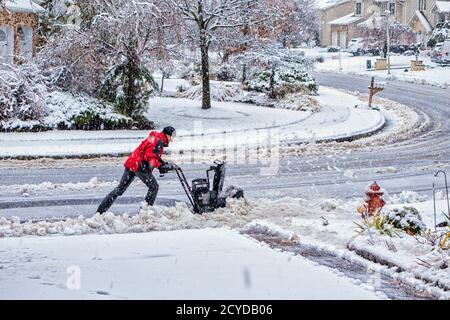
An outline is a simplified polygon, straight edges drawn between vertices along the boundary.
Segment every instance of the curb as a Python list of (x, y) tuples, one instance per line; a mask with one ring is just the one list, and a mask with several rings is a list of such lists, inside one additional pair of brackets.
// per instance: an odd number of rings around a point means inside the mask
[(382, 258), (371, 252), (362, 248), (358, 248), (358, 247), (350, 243), (347, 247), (348, 249), (356, 254), (361, 257), (369, 261), (392, 268), (397, 268), (398, 273), (402, 272), (406, 272), (413, 275), (417, 280), (420, 280), (430, 285), (433, 285), (445, 291), (450, 291), (450, 287), (444, 283), (443, 283), (438, 279), (430, 279), (429, 277), (411, 272), (405, 269), (394, 262), (388, 259)]

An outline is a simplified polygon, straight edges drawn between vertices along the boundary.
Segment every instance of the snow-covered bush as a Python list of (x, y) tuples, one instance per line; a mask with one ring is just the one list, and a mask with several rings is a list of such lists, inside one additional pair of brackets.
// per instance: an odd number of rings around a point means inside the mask
[(143, 126), (137, 123), (131, 118), (114, 112), (114, 108), (113, 104), (85, 95), (54, 91), (48, 94), (46, 101), (49, 114), (43, 119), (49, 129), (71, 129), (90, 130), (131, 129), (135, 127), (142, 129), (152, 128), (152, 125), (147, 126)]
[(390, 221), (389, 217), (383, 214), (379, 214), (369, 217), (365, 217), (362, 223), (354, 222), (357, 227), (356, 233), (361, 234), (365, 233), (367, 229), (373, 229), (377, 231), (381, 235), (387, 235), (391, 237), (395, 236), (399, 236), (399, 235), (395, 228)]
[(433, 31), (428, 41), (428, 45), (429, 47), (433, 47), (437, 44), (435, 43), (443, 42), (446, 38), (450, 36), (450, 21), (446, 20), (437, 24), (435, 29)]
[(401, 209), (395, 208), (390, 212), (388, 213), (389, 223), (393, 224), (395, 228), (403, 230), (409, 234), (413, 234), (414, 235), (419, 234), (425, 231), (426, 226), (422, 221), (422, 219), (417, 209), (413, 207), (404, 207)]
[(180, 78), (189, 81), (189, 83), (193, 86), (199, 85), (201, 81), (201, 65), (196, 63), (191, 63), (184, 68), (181, 74)]
[(319, 85), (311, 75), (305, 71), (293, 69), (289, 70), (286, 69), (282, 70), (275, 70), (275, 72), (268, 70), (256, 72), (252, 75), (252, 79), (245, 82), (246, 90), (269, 93), (273, 90), (275, 97), (283, 97), (288, 94), (291, 93), (303, 92), (309, 94), (317, 94), (319, 87)]
[(115, 111), (123, 115), (136, 119), (142, 118), (144, 111), (147, 109), (149, 97), (158, 89), (158, 86), (148, 69), (142, 65), (136, 64), (136, 60), (132, 59), (128, 59), (123, 63), (115, 66), (108, 72), (105, 80), (102, 86), (100, 96), (108, 101), (113, 103), (115, 107)]
[[(234, 83), (227, 83), (213, 82), (210, 87), (210, 91), (211, 99), (215, 101), (233, 101), (233, 99), (241, 97), (243, 93), (241, 86)], [(200, 85), (191, 87), (178, 95), (180, 97), (189, 99), (202, 100), (203, 87)]]
[(271, 71), (269, 70), (266, 70), (262, 71), (258, 71), (253, 73), (252, 78), (251, 80), (248, 80), (244, 82), (245, 88), (250, 91), (265, 92), (270, 90), (270, 83)]
[(278, 76), (280, 80), (280, 89), (278, 89), (279, 93), (282, 95), (289, 93), (294, 93), (299, 91), (304, 90), (308, 93), (313, 94), (317, 94), (318, 89), (318, 84), (315, 80), (310, 74), (305, 71), (301, 71), (295, 69), (291, 70), (286, 70), (279, 72)]
[[(31, 65), (18, 67), (11, 77), (6, 78), (6, 71), (0, 77), (0, 108), (1, 112), (0, 127), (1, 131), (41, 131), (55, 129), (85, 129), (89, 130), (112, 129), (130, 129), (134, 128), (143, 129), (153, 128), (153, 124), (147, 120), (143, 123), (134, 121), (130, 118), (119, 114), (115, 112), (112, 104), (84, 94), (76, 94), (56, 90), (50, 85), (46, 86), (46, 79), (42, 78), (40, 72)], [(21, 84), (22, 89), (16, 90), (17, 84)]]
[(225, 63), (221, 65), (220, 65), (217, 70), (215, 70), (214, 74), (217, 80), (220, 81), (236, 81), (239, 79), (239, 75), (240, 71), (235, 65)]
[(45, 98), (47, 88), (44, 80), (40, 74), (38, 69), (33, 65), (25, 65), (18, 67), (14, 67), (10, 66), (8, 70), (2, 70), (0, 77), (0, 129), (7, 130), (8, 124), (17, 121), (21, 122), (26, 121), (34, 121), (35, 124), (46, 115)]

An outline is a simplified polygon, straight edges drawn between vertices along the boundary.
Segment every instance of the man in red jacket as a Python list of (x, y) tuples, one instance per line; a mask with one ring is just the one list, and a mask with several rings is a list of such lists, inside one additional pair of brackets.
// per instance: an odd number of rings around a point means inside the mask
[(124, 164), (125, 170), (118, 186), (110, 193), (106, 196), (96, 211), (102, 214), (110, 208), (118, 196), (122, 195), (129, 186), (136, 176), (144, 182), (149, 189), (145, 199), (148, 205), (153, 205), (155, 201), (158, 192), (159, 186), (152, 172), (154, 168), (158, 168), (161, 174), (167, 173), (169, 171), (174, 169), (173, 164), (168, 162), (164, 162), (161, 158), (164, 148), (168, 146), (173, 140), (176, 134), (175, 128), (169, 126), (164, 128), (162, 132), (152, 131), (146, 139), (142, 141), (138, 147), (134, 151), (127, 159)]

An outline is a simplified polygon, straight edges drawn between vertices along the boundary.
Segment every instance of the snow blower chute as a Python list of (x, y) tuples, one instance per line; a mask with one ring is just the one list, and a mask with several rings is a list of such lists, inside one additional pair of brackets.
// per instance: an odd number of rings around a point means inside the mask
[[(216, 160), (206, 172), (206, 178), (193, 179), (190, 186), (183, 172), (179, 166), (174, 165), (174, 169), (193, 208), (194, 213), (201, 214), (207, 212), (211, 212), (218, 208), (226, 206), (226, 200), (228, 197), (235, 198), (243, 198), (243, 190), (234, 186), (227, 187), (224, 192), (222, 192), (225, 176), (226, 167), (224, 161)], [(212, 187), (210, 181), (210, 172), (214, 172)]]

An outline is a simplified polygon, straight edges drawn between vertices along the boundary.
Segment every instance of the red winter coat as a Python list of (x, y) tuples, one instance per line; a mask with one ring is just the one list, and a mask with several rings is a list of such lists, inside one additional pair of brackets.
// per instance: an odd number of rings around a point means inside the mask
[(127, 159), (124, 164), (125, 167), (133, 172), (137, 172), (142, 161), (143, 160), (147, 161), (150, 165), (152, 169), (157, 168), (161, 165), (160, 160), (164, 147), (168, 146), (168, 141), (164, 133), (160, 132), (152, 131), (147, 138), (140, 143), (140, 144)]

